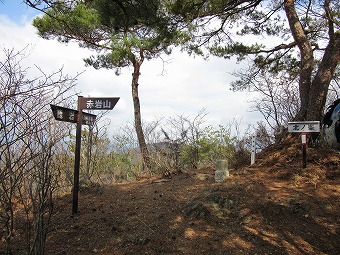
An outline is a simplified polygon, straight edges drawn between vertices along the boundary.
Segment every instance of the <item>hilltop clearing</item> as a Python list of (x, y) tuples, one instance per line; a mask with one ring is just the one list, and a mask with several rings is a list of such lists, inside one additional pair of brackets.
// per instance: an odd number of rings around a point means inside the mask
[[(340, 156), (336, 151), (308, 149), (308, 161), (307, 168), (301, 168), (299, 146), (289, 146), (278, 151), (270, 150), (264, 151), (254, 166), (230, 171), (230, 177), (223, 183), (214, 183), (214, 171), (208, 168), (183, 172), (177, 175), (173, 174), (169, 178), (155, 177), (128, 183), (109, 186), (95, 186), (82, 189), (79, 198), (79, 214), (75, 217), (70, 217), (71, 209), (71, 195), (56, 200), (53, 225), (47, 241), (47, 254), (104, 254), (109, 255), (162, 254), (196, 254), (215, 255), (240, 254), (340, 254)], [(20, 247), (16, 247), (19, 255)]]

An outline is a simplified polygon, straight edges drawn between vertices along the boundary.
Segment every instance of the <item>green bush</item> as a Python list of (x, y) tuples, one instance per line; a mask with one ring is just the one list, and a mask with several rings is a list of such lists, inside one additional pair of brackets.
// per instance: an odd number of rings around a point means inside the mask
[(230, 134), (230, 130), (220, 125), (217, 130), (210, 126), (209, 126), (200, 131), (196, 132), (196, 135), (194, 139), (188, 139), (190, 142), (185, 143), (181, 148), (180, 153), (180, 161), (184, 168), (192, 168), (197, 169), (197, 168), (210, 166), (214, 164), (216, 160), (221, 159), (227, 159), (231, 160), (234, 156), (235, 150), (233, 144), (235, 140)]

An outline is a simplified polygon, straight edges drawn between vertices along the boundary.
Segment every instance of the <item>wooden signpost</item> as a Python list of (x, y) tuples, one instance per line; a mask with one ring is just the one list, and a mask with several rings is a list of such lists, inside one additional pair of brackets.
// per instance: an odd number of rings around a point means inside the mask
[(303, 156), (302, 161), (303, 168), (306, 168), (307, 162), (307, 154), (306, 150), (307, 138), (307, 133), (312, 132), (320, 132), (320, 122), (318, 121), (301, 121), (299, 122), (288, 122), (288, 132), (297, 133), (301, 133), (302, 151)]
[(74, 168), (73, 198), (72, 211), (73, 215), (78, 213), (78, 204), (79, 182), (80, 157), (81, 141), (81, 134), (82, 124), (87, 125), (93, 125), (96, 115), (91, 114), (81, 111), (85, 109), (90, 110), (112, 110), (118, 102), (119, 97), (100, 98), (86, 98), (78, 95), (78, 109), (76, 110), (71, 109), (54, 105), (50, 105), (54, 116), (56, 120), (69, 122), (77, 124), (76, 133), (75, 161)]

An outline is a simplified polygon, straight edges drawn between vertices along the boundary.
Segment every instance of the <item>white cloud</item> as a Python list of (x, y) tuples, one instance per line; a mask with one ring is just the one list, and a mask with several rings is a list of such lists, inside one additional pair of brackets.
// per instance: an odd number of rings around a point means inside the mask
[[(194, 116), (204, 107), (208, 113), (207, 122), (215, 127), (220, 124), (227, 125), (233, 118), (242, 119), (242, 125), (246, 126), (260, 120), (260, 115), (248, 112), (249, 106), (246, 101), (252, 96), (245, 93), (234, 93), (229, 90), (228, 83), (234, 79), (230, 74), (237, 66), (235, 61), (221, 59), (213, 57), (208, 61), (198, 58), (190, 57), (174, 49), (173, 55), (163, 57), (170, 61), (164, 65), (166, 75), (160, 75), (163, 70), (163, 63), (160, 59), (144, 62), (141, 68), (140, 84), (139, 88), (142, 116), (145, 121), (151, 121), (158, 117), (172, 117), (176, 115), (187, 115)], [(20, 24), (16, 24), (4, 16), (0, 16), (0, 33), (2, 38), (1, 47), (9, 49), (21, 50), (29, 44), (34, 45), (34, 49), (26, 61), (27, 66), (37, 65), (48, 73), (63, 67), (65, 73), (72, 76), (85, 70), (78, 80), (77, 90), (84, 96), (101, 97), (121, 97), (120, 101), (108, 116), (111, 120), (113, 130), (129, 121), (133, 119), (133, 111), (131, 91), (131, 69), (124, 70), (120, 76), (116, 76), (113, 70), (95, 70), (90, 67), (85, 67), (82, 59), (91, 55), (90, 51), (80, 48), (74, 43), (66, 45), (53, 41), (45, 40), (37, 36), (35, 28), (28, 22)]]

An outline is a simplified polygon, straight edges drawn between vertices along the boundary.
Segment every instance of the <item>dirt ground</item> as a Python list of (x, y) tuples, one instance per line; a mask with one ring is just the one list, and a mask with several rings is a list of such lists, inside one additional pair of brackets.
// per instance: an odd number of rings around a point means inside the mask
[(202, 254), (208, 255), (245, 254), (340, 254), (340, 153), (335, 151), (307, 149), (307, 168), (301, 168), (301, 148), (297, 145), (275, 150), (269, 148), (260, 155), (255, 165), (238, 169), (231, 169), (229, 177), (222, 183), (214, 183), (214, 168), (186, 171), (179, 174), (172, 174), (170, 178), (154, 177), (130, 183), (92, 187), (81, 190), (79, 197), (79, 212), (76, 217), (71, 217), (71, 195), (60, 198), (56, 201), (53, 227), (47, 241), (47, 254), (77, 254), (81, 255), (92, 254), (115, 255), (162, 254), (166, 255), (187, 254), (193, 255)]

